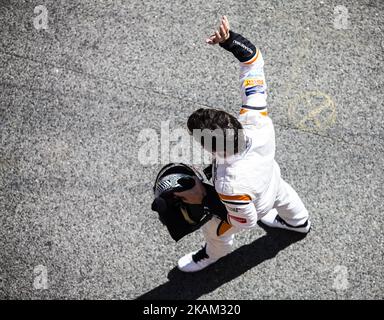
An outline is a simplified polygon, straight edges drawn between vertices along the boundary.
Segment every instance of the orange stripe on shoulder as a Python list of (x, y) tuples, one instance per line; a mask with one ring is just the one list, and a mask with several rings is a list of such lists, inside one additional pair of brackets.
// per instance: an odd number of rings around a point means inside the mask
[(252, 200), (250, 196), (246, 194), (240, 195), (227, 195), (219, 194), (220, 199), (222, 200), (226, 200), (231, 201), (231, 200), (240, 201), (250, 201)]
[(241, 108), (240, 111), (240, 115), (245, 114), (247, 111), (248, 113), (248, 110), (243, 108)]

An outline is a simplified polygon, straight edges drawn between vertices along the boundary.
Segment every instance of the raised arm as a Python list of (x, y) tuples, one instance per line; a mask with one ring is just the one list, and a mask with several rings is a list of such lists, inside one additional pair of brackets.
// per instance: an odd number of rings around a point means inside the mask
[[(241, 35), (230, 30), (229, 23), (227, 17), (223, 16), (218, 30), (205, 41), (212, 45), (217, 44), (221, 47), (230, 52), (237, 58), (240, 64), (240, 84), (242, 101), (242, 105), (238, 119), (243, 126), (249, 126), (255, 129), (260, 128), (269, 123), (266, 109), (267, 105), (266, 100), (266, 86), (263, 68), (264, 64), (262, 56), (259, 50), (247, 39)], [(256, 225), (258, 218), (257, 212), (254, 204), (255, 196), (251, 194), (243, 193), (244, 190), (240, 189), (236, 190), (232, 187), (229, 193), (223, 194), (219, 193), (219, 196), (226, 208), (228, 213), (227, 220), (231, 225), (241, 229), (247, 229), (252, 228)], [(263, 143), (264, 134), (261, 134), (255, 144)]]
[[(253, 118), (254, 113), (248, 114), (244, 116), (248, 111), (255, 110), (259, 111), (258, 114), (267, 115), (266, 109), (267, 105), (267, 88), (264, 73), (264, 62), (260, 51), (247, 39), (241, 35), (230, 30), (229, 23), (227, 17), (223, 15), (219, 29), (205, 41), (212, 45), (218, 43), (221, 47), (230, 52), (240, 61), (240, 79), (242, 103), (242, 107), (240, 111), (240, 118)], [(253, 122), (253, 119), (241, 119), (247, 122)]]

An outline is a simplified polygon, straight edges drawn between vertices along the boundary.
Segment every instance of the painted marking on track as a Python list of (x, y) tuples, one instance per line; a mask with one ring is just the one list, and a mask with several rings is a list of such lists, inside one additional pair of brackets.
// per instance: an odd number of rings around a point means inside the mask
[(337, 112), (335, 104), (332, 98), (328, 95), (320, 91), (306, 91), (299, 94), (289, 101), (288, 108), (288, 114), (289, 120), (296, 128), (307, 131), (323, 132), (329, 128), (336, 122)]

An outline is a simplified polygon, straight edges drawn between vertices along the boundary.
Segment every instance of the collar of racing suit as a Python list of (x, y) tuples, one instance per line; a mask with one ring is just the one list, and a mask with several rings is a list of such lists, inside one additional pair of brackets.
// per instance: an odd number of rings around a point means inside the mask
[(240, 153), (228, 156), (225, 156), (224, 152), (221, 152), (219, 151), (215, 153), (215, 160), (217, 164), (224, 164), (229, 165), (243, 158), (247, 153), (252, 143), (252, 141), (250, 137), (246, 136), (246, 142), (245, 149)]

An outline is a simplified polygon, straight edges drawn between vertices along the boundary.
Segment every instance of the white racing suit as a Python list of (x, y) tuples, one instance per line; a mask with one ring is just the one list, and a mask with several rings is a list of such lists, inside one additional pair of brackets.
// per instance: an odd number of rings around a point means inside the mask
[(230, 225), (224, 228), (220, 224), (221, 220), (217, 218), (212, 219), (202, 227), (203, 232), (206, 242), (206, 253), (213, 258), (219, 258), (231, 252), (234, 238), (234, 234), (244, 229), (250, 229), (256, 226), (258, 220), (272, 210), (277, 210), (278, 215), (288, 224), (295, 227), (301, 225), (307, 221), (308, 213), (300, 198), (290, 185), (281, 178), (279, 164), (274, 160), (275, 152), (275, 136), (274, 127), (267, 111), (267, 88), (263, 69), (264, 61), (260, 51), (256, 48), (256, 51), (248, 61), (240, 62), (240, 77), (242, 104), (238, 118), (243, 127), (246, 138), (246, 146), (245, 151), (225, 159), (225, 162), (215, 160), (213, 167), (212, 178), (216, 190), (227, 209), (228, 213), (227, 219)]

